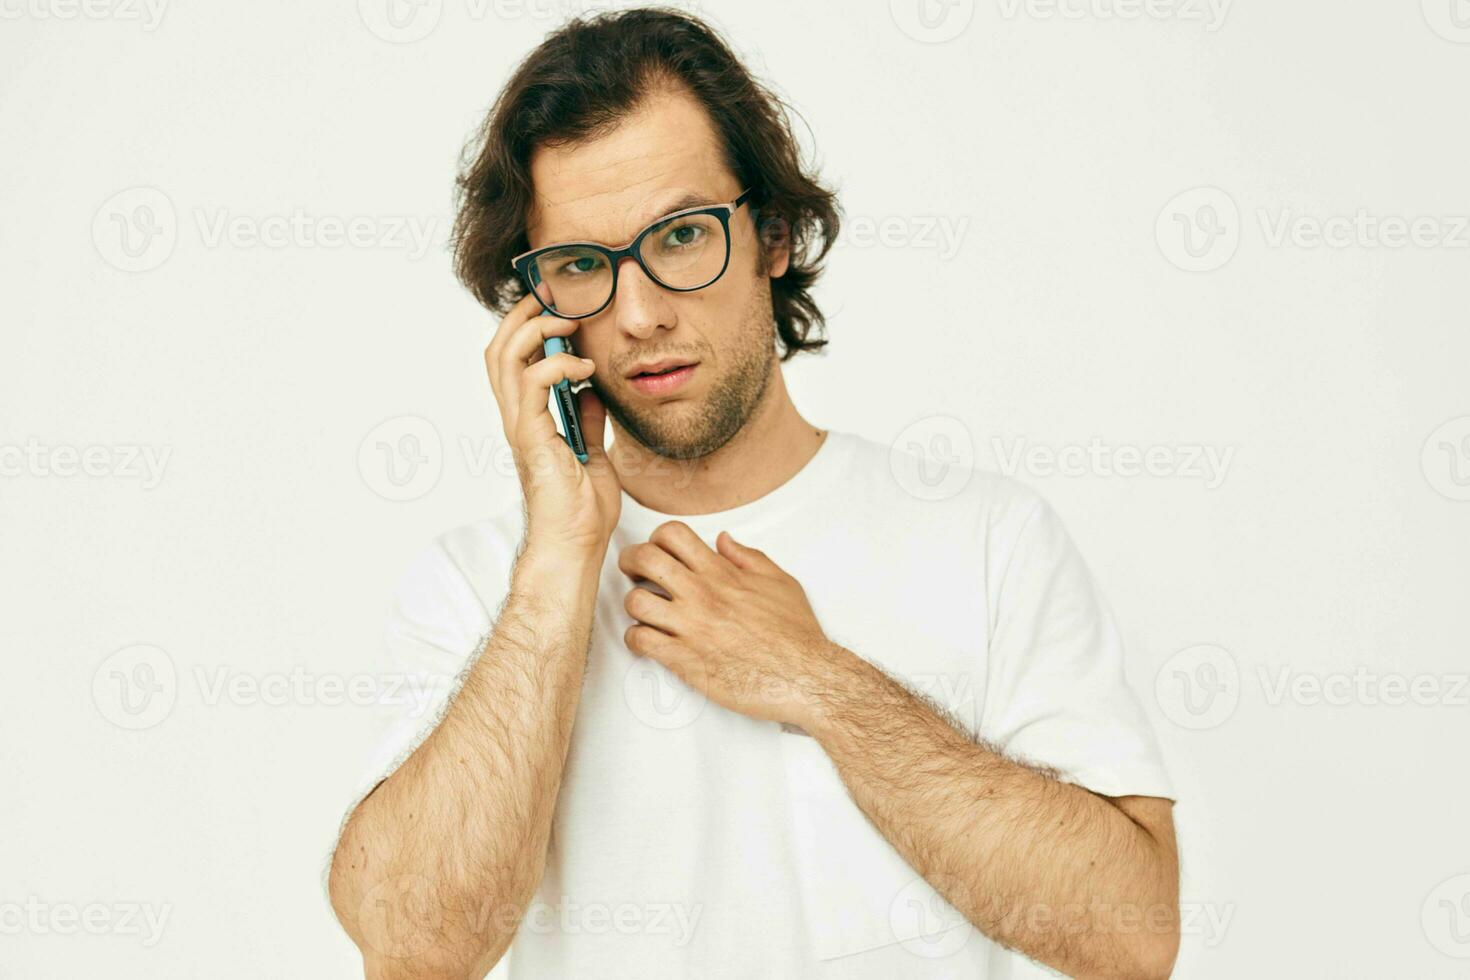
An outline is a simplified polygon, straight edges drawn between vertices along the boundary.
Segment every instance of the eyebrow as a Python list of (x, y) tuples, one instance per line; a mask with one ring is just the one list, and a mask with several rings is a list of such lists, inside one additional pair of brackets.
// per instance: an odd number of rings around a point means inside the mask
[(714, 202), (701, 195), (688, 193), (677, 200), (648, 216), (646, 220), (640, 223), (639, 228), (644, 228), (667, 215), (691, 208), (714, 205), (722, 202)]
[[(678, 199), (653, 211), (646, 219), (639, 224), (636, 234), (662, 218), (678, 212), (693, 208), (713, 206), (729, 202), (709, 200), (707, 196), (694, 193), (687, 193)], [(553, 240), (537, 248), (546, 248), (564, 244), (592, 241), (588, 238), (564, 238)]]

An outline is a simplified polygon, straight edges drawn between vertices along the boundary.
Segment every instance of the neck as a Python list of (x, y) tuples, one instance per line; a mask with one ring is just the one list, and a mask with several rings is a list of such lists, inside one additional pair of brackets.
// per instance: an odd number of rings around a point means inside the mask
[(764, 397), (741, 429), (724, 446), (707, 456), (688, 460), (668, 460), (648, 450), (609, 417), (615, 440), (607, 453), (622, 486), (638, 503), (658, 512), (681, 515), (695, 515), (725, 510), (756, 500), (788, 481), (810, 461), (825, 440), (826, 432), (813, 426), (802, 417), (789, 397), (779, 365), (774, 368)]

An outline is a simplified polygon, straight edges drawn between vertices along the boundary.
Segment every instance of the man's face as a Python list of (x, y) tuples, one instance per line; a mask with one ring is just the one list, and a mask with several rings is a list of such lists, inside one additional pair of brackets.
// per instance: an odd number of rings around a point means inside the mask
[[(784, 274), (789, 256), (784, 249), (770, 251), (763, 267), (748, 202), (730, 217), (730, 265), (718, 282), (696, 292), (676, 293), (654, 283), (630, 257), (621, 261), (613, 302), (599, 314), (581, 320), (573, 341), (578, 353), (596, 362), (593, 386), (614, 421), (649, 450), (672, 459), (695, 459), (717, 450), (739, 431), (760, 403), (776, 364), (769, 279)], [(528, 227), (531, 248), (580, 239), (620, 247), (656, 219), (682, 208), (732, 202), (743, 190), (725, 163), (719, 138), (702, 106), (684, 91), (659, 90), (651, 94), (608, 135), (571, 146), (538, 148), (531, 161), (534, 196)], [(673, 388), (631, 378), (641, 364), (665, 359), (695, 363), (685, 380)]]

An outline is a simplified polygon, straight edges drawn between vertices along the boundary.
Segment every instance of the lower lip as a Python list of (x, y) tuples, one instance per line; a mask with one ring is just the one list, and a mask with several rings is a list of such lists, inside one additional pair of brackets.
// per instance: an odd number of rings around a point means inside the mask
[(683, 386), (693, 374), (696, 365), (688, 365), (667, 373), (658, 375), (637, 376), (630, 379), (631, 383), (643, 393), (653, 395), (663, 395), (674, 391)]

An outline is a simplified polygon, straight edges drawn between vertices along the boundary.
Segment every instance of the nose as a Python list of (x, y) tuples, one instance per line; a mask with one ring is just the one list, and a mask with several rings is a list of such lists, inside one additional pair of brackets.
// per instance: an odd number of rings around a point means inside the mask
[(633, 258), (623, 258), (620, 265), (613, 306), (615, 323), (620, 331), (639, 340), (646, 340), (660, 329), (668, 330), (674, 327), (676, 319), (666, 291), (649, 277)]

